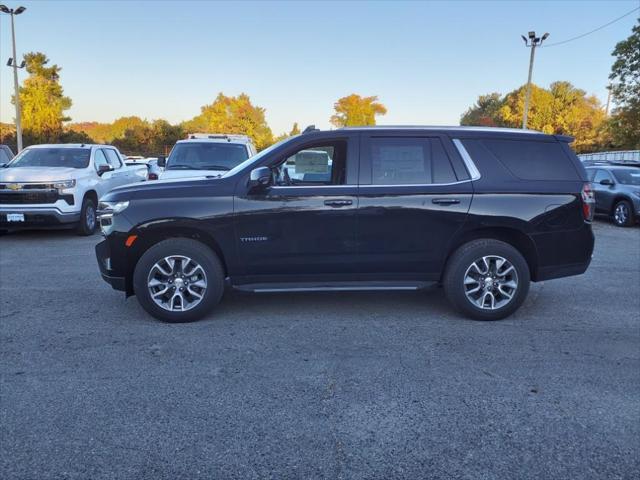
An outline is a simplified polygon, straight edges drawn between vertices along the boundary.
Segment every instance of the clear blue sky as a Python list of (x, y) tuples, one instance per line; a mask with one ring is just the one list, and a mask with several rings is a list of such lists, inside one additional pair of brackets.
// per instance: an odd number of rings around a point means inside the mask
[[(178, 2), (35, 1), (0, 0), (11, 6), (26, 5), (27, 11), (17, 18), (18, 54), (41, 50), (62, 68), (61, 83), (74, 104), (69, 113), (73, 121), (110, 121), (123, 115), (138, 115), (149, 119), (164, 118), (174, 123), (197, 115), (202, 105), (212, 102), (219, 91), (232, 96), (245, 91), (256, 104), (266, 108), (267, 120), (276, 134), (289, 130), (294, 121), (326, 128), (336, 99), (347, 94), (378, 95), (389, 111), (379, 124), (458, 124), (461, 113), (482, 93), (510, 91), (526, 81), (529, 53), (519, 36), (532, 29), (551, 33), (548, 43), (564, 40), (599, 26), (640, 5), (640, 0), (600, 1), (552, 1), (352, 2)], [(629, 35), (638, 13), (583, 39), (537, 51), (533, 82), (545, 86), (556, 80), (566, 80), (606, 101), (606, 89), (614, 45)], [(11, 70), (4, 65), (11, 54), (9, 18), (0, 14), (0, 120), (10, 122), (15, 115), (10, 100), (13, 89)]]

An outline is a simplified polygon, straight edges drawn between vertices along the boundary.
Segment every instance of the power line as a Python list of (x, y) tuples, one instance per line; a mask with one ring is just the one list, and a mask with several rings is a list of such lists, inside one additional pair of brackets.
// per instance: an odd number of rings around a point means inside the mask
[(565, 44), (584, 37), (596, 32), (618, 21), (639, 10), (640, 10), (640, 7), (637, 7), (619, 17), (613, 20), (590, 31), (572, 38), (562, 41), (554, 43), (548, 44), (540, 48), (546, 48), (560, 45)]

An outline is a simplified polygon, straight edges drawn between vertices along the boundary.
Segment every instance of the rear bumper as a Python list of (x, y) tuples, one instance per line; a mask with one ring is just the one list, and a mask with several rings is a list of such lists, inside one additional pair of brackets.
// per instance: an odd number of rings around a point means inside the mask
[(594, 248), (595, 239), (592, 229), (591, 224), (585, 223), (582, 227), (576, 230), (543, 233), (532, 236), (537, 249), (539, 264), (533, 281), (540, 281), (583, 274), (590, 265)]
[[(30, 207), (28, 208), (16, 206), (0, 206), (0, 227), (7, 229), (40, 228), (70, 226), (80, 221), (80, 212), (62, 212), (56, 208), (46, 207)], [(7, 214), (20, 214), (24, 215), (24, 221), (8, 221)]]
[(111, 285), (114, 290), (122, 291), (126, 291), (126, 281), (125, 277), (115, 275), (111, 267), (110, 249), (107, 240), (104, 240), (95, 246), (96, 257), (101, 275), (104, 281)]

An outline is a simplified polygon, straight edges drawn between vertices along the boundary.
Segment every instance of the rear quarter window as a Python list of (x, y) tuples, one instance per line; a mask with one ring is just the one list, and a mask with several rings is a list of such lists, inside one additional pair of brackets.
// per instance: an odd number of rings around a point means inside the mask
[(579, 180), (580, 177), (570, 158), (565, 153), (560, 142), (549, 142), (518, 140), (496, 139), (486, 139), (482, 141), (486, 149), (515, 176), (524, 180)]

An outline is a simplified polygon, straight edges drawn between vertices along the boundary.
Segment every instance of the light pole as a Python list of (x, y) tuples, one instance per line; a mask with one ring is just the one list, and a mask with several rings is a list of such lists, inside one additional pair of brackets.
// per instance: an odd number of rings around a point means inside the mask
[(536, 36), (535, 31), (530, 31), (528, 34), (528, 38), (523, 35), (521, 36), (524, 41), (526, 46), (531, 48), (528, 77), (524, 109), (522, 125), (522, 129), (527, 129), (527, 121), (531, 90), (531, 85), (533, 66), (536, 47), (541, 45), (545, 39), (549, 37), (549, 33), (545, 33), (541, 38)]
[(15, 96), (16, 120), (16, 127), (17, 149), (19, 153), (22, 149), (22, 139), (21, 116), (21, 110), (19, 94), (19, 89), (17, 69), (25, 67), (23, 61), (20, 66), (17, 59), (15, 35), (14, 16), (23, 13), (26, 9), (25, 7), (21, 6), (15, 9), (11, 8), (11, 9), (4, 5), (0, 5), (0, 11), (11, 16), (12, 43), (13, 53), (13, 57), (6, 64), (13, 67)]

